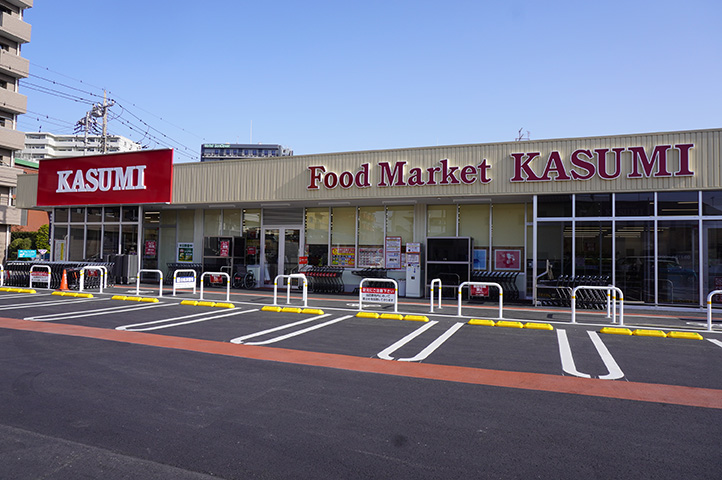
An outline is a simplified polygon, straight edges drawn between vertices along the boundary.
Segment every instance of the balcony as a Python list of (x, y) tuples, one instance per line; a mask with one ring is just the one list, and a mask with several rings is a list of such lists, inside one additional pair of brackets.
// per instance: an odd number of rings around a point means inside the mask
[(21, 225), (21, 209), (15, 207), (4, 205), (0, 205), (0, 225)]
[(26, 59), (15, 54), (0, 50), (0, 72), (16, 78), (27, 78), (29, 75), (29, 61)]
[(22, 150), (24, 147), (25, 136), (24, 132), (2, 127), (0, 127), (0, 148), (11, 150)]
[(5, 89), (0, 88), (0, 109), (2, 109), (17, 114), (23, 114), (27, 112), (27, 96)]
[(31, 34), (31, 25), (23, 21), (18, 17), (3, 12), (0, 16), (0, 36), (3, 36), (21, 44), (30, 42)]
[(32, 8), (33, 6), (33, 0), (5, 0), (6, 2), (16, 6), (23, 9), (28, 8)]

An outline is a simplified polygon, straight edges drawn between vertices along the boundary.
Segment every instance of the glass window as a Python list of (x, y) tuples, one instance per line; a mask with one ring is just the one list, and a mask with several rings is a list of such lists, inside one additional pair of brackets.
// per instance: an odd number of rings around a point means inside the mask
[(259, 209), (248, 209), (243, 211), (243, 235), (246, 240), (246, 248), (247, 252), (246, 261), (247, 265), (258, 265), (260, 262), (260, 238), (261, 210)]
[(308, 264), (312, 266), (323, 266), (328, 265), (329, 224), (330, 214), (329, 208), (310, 208), (306, 209), (305, 234), (305, 242), (306, 254), (308, 257)]
[(658, 209), (658, 215), (662, 216), (685, 215), (698, 215), (698, 191), (683, 192), (668, 191), (657, 193)]
[(538, 208), (538, 217), (571, 217), (572, 213), (572, 199), (571, 195), (546, 195), (538, 197), (537, 210)]
[(552, 273), (555, 279), (561, 275), (572, 275), (572, 226), (571, 222), (540, 222), (538, 225), (538, 245), (537, 252), (539, 261), (543, 264), (548, 260), (551, 265)]
[(654, 215), (654, 194), (651, 192), (645, 192), (641, 193), (619, 193), (615, 194), (615, 213), (616, 217), (633, 216), (649, 217)]
[(387, 209), (387, 215), (386, 236), (396, 236), (402, 238), (402, 246), (409, 242), (413, 242), (414, 218), (414, 206), (389, 206)]
[(615, 252), (616, 264), (616, 275), (615, 284), (623, 291), (625, 300), (654, 303), (654, 254), (653, 221), (617, 221), (615, 234), (616, 242)]
[(137, 254), (138, 229), (137, 225), (123, 225), (122, 230), (122, 254)]
[(54, 249), (53, 253), (53, 257), (54, 261), (65, 261), (67, 258), (68, 249), (67, 251), (68, 243), (68, 226), (60, 226), (56, 224), (54, 227), (54, 242), (51, 247)]
[(100, 261), (101, 259), (100, 255), (101, 251), (101, 225), (88, 225), (86, 235), (86, 244), (85, 259), (91, 261)]
[(138, 207), (122, 207), (122, 222), (137, 222), (139, 218)]
[(577, 222), (575, 229), (575, 275), (604, 276), (609, 277), (603, 281), (604, 286), (609, 283), (611, 279), (612, 269), (612, 226), (611, 222)]
[(56, 223), (66, 223), (68, 222), (69, 210), (68, 208), (56, 208), (54, 217), (53, 221)]
[(81, 223), (85, 222), (85, 208), (81, 207), (74, 207), (70, 209), (70, 221), (73, 222), (77, 222)]
[(239, 209), (224, 209), (222, 214), (223, 222), (222, 235), (235, 236), (242, 236), (242, 211)]
[(612, 211), (611, 194), (577, 194), (575, 197), (575, 208), (577, 217), (608, 217), (612, 216)]
[(457, 205), (429, 205), (427, 208), (427, 237), (455, 237), (457, 234), (456, 226), (457, 218)]
[(119, 225), (104, 225), (103, 248), (103, 257), (113, 254), (118, 254), (119, 250), (119, 231), (120, 233)]
[(114, 223), (120, 222), (120, 207), (105, 207), (104, 216), (105, 222), (109, 222)]
[(492, 245), (495, 247), (520, 247), (524, 245), (525, 220), (525, 204), (494, 204), (492, 207)]
[(220, 234), (221, 228), (221, 209), (210, 209), (204, 211), (204, 228), (203, 232), (204, 236), (216, 236)]
[[(705, 274), (705, 283), (703, 291), (707, 292), (722, 289), (722, 221), (710, 221), (704, 222), (704, 252), (706, 262), (704, 266)], [(711, 300), (718, 306), (722, 301), (721, 296), (716, 296)]]
[(68, 261), (80, 261), (84, 260), (84, 228), (83, 226), (75, 226), (70, 228), (70, 244), (68, 247)]
[(703, 215), (722, 215), (722, 191), (702, 191), (703, 211)]
[(384, 235), (385, 211), (383, 207), (372, 207), (359, 207), (358, 212), (358, 242), (359, 248), (357, 254), (357, 266), (362, 267), (384, 267)]
[(699, 282), (698, 249), (699, 230), (698, 221), (659, 221), (658, 226), (658, 246), (659, 250), (658, 263), (658, 299), (659, 303), (684, 304), (697, 304), (699, 300)]
[(355, 249), (356, 227), (356, 207), (336, 207), (332, 209), (331, 220), (331, 255), (331, 264), (339, 266), (350, 267), (355, 267)]
[(88, 207), (87, 210), (87, 222), (101, 222), (103, 217), (102, 214), (102, 208), (100, 207)]
[(485, 204), (483, 205), (459, 205), (459, 235), (463, 237), (472, 237), (474, 247), (489, 247), (490, 205)]

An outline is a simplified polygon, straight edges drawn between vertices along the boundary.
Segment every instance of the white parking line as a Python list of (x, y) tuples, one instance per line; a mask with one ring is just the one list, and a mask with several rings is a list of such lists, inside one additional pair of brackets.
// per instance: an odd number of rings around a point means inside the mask
[[(141, 323), (116, 327), (116, 330), (120, 330), (138, 332), (157, 330), (196, 323), (237, 315), (259, 311), (256, 309), (249, 309), (251, 310), (233, 311), (225, 314), (213, 315), (208, 317), (180, 322), (161, 325), (157, 325), (160, 323), (172, 322), (183, 319), (196, 317), (204, 315), (209, 315), (209, 312), (206, 312), (178, 317)], [(145, 326), (148, 325), (153, 325), (155, 326), (144, 328), (135, 328), (138, 327)]]
[(266, 332), (260, 332), (231, 340), (232, 343), (251, 345), (265, 345), (278, 342), (289, 338), (307, 333), (311, 331), (331, 325), (342, 321), (352, 317), (351, 315), (347, 315), (335, 319), (300, 330), (267, 340), (258, 342), (243, 342), (243, 338), (250, 338), (258, 336)]
[(43, 302), (39, 302), (16, 304), (8, 306), (4, 306), (0, 307), (0, 310), (12, 310), (37, 307), (43, 307), (70, 304), (92, 302), (109, 300), (105, 298), (77, 298), (79, 299), (67, 300), (55, 300)]
[(286, 324), (276, 327), (262, 331), (239, 337), (230, 340), (231, 343), (242, 344), (244, 340), (271, 333), (315, 321), (316, 320), (330, 316), (330, 313), (321, 315), (302, 320), (288, 324)]
[(714, 339), (707, 339), (707, 340), (720, 347), (722, 347), (722, 341), (721, 341)]
[(119, 313), (132, 312), (138, 310), (167, 306), (171, 306), (174, 304), (154, 304), (150, 305), (125, 305), (98, 309), (68, 312), (43, 315), (32, 317), (26, 317), (25, 320), (34, 321), (52, 321), (95, 316), (107, 315)]
[(465, 324), (465, 322), (458, 322), (453, 325), (445, 332), (435, 340), (431, 343), (415, 356), (410, 358), (400, 358), (396, 360), (400, 361), (406, 361), (410, 362), (417, 361), (421, 361), (425, 359), (432, 353)]
[[(593, 331), (587, 331), (590, 338), (608, 371), (607, 374), (599, 376), (598, 379), (613, 380), (623, 378), (624, 374), (597, 333)], [(563, 372), (582, 378), (593, 378), (588, 374), (579, 372), (576, 368), (567, 335), (565, 330), (561, 329), (557, 329), (557, 335)]]
[(439, 322), (437, 321), (429, 321), (419, 328), (413, 332), (407, 335), (401, 339), (377, 354), (377, 357), (387, 360), (393, 360), (395, 359), (389, 355), (393, 353), (401, 347), (409, 342)]

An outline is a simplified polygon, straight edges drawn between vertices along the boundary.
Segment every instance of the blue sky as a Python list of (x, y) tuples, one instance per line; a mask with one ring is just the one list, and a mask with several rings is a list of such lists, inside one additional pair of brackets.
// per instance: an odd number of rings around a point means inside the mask
[(121, 117), (110, 122), (110, 131), (156, 147), (165, 142), (178, 148), (177, 162), (197, 158), (201, 143), (245, 143), (251, 141), (284, 144), (298, 154), (511, 141), (522, 128), (532, 140), (721, 127), (722, 97), (722, 1), (606, 1), (602, 2), (462, 1), (262, 1), (218, 0), (213, 2), (126, 0), (36, 0), (24, 17), (32, 26), (32, 40), (21, 53), (31, 61), (31, 76), (20, 92), (28, 96), (28, 114), (20, 122), (19, 129), (68, 133), (90, 105), (37, 91), (38, 85), (99, 102), (104, 87), (119, 104), (110, 110)]

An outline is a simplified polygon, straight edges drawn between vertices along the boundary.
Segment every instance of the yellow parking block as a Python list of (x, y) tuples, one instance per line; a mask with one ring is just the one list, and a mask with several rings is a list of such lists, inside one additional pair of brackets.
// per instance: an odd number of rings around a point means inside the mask
[(264, 311), (281, 312), (282, 308), (278, 306), (265, 306), (260, 310)]
[(403, 320), (411, 321), (415, 321), (428, 322), (429, 321), (428, 317), (421, 315), (404, 315)]
[(323, 315), (324, 313), (324, 311), (320, 309), (306, 308), (304, 308), (301, 313), (306, 314), (319, 315)]
[(693, 332), (670, 331), (667, 335), (668, 338), (687, 339), (703, 340), (703, 337), (699, 333)]
[(371, 312), (361, 311), (356, 314), (356, 317), (363, 318), (370, 318), (377, 319), (381, 316), (377, 313), (375, 312)]
[(634, 336), (655, 337), (662, 338), (666, 338), (666, 333), (660, 330), (637, 329), (632, 332)]
[(507, 321), (501, 320), (495, 323), (497, 327), (518, 328), (523, 328), (523, 324), (521, 322), (515, 321)]
[(492, 326), (496, 326), (496, 322), (492, 320), (484, 319), (472, 319), (467, 322), (470, 325)]
[(196, 306), (200, 306), (213, 307), (215, 304), (215, 302), (211, 301), (198, 301), (196, 305)]
[(138, 301), (148, 303), (158, 303), (159, 301), (159, 299), (154, 297), (143, 297)]
[(625, 335), (629, 336), (633, 335), (631, 330), (627, 328), (613, 327), (603, 327), (600, 331), (600, 333), (610, 334)]
[(281, 311), (284, 313), (301, 313), (302, 311), (302, 309), (297, 307), (283, 307)]
[(214, 307), (221, 308), (235, 308), (235, 305), (231, 303), (223, 302), (217, 302), (219, 303), (215, 303)]
[(551, 324), (545, 323), (541, 323), (529, 322), (524, 325), (524, 328), (528, 329), (543, 330), (554, 330), (553, 326)]
[(403, 315), (399, 314), (389, 313), (382, 313), (379, 318), (384, 319), (398, 320), (402, 320), (403, 319)]

